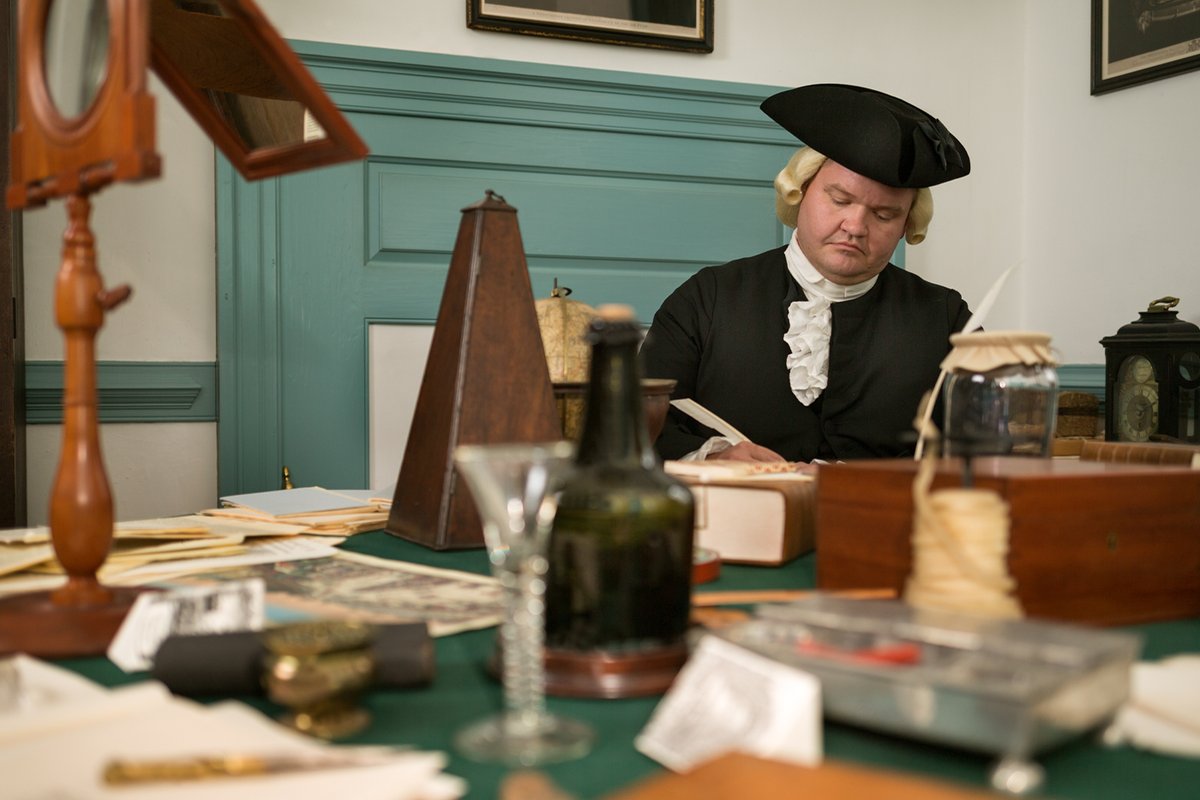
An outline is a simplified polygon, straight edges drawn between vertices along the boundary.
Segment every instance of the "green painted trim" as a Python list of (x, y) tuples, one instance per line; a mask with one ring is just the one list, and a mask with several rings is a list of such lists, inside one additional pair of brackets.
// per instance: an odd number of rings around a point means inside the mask
[[(110, 361), (97, 363), (98, 410), (100, 422), (212, 422), (217, 420), (217, 364), (209, 362), (137, 362)], [(25, 369), (26, 423), (31, 424), (62, 424), (63, 362), (26, 362)]]
[(222, 390), (219, 402), (218, 447), (218, 486), (220, 495), (278, 488), (282, 463), (281, 353), (278, 258), (278, 240), (264, 233), (277, 231), (279, 186), (277, 178), (249, 184), (240, 178), (227, 160), (218, 155), (216, 167), (218, 250), (218, 366)]
[(1083, 392), (1091, 394), (1097, 397), (1099, 401), (1098, 413), (1102, 421), (1105, 417), (1106, 411), (1106, 370), (1104, 364), (1064, 364), (1057, 367), (1060, 393), (1071, 391)]
[(1060, 391), (1073, 391), (1086, 392), (1097, 396), (1103, 403), (1105, 391), (1105, 364), (1064, 364), (1057, 367)]
[(469, 119), (485, 123), (622, 132), (659, 133), (667, 136), (796, 146), (795, 139), (764, 116), (758, 106), (767, 95), (786, 87), (685, 78), (397, 50), (292, 40), (290, 44), (339, 107), (346, 111), (419, 117)]
[[(724, 204), (763, 189), (798, 142), (763, 116), (758, 105), (775, 87), (297, 41), (292, 46), (365, 140), (373, 155), (361, 165), (342, 165), (315, 173), (247, 185), (221, 157), (217, 161), (219, 427), (219, 489), (222, 494), (277, 488), (284, 458), (336, 473), (345, 485), (364, 483), (368, 473), (365, 333), (321, 335), (335, 311), (356, 319), (434, 321), (451, 237), (429, 234), (429, 225), (455, 226), (455, 218), (422, 216), (423, 206), (383, 201), (384, 180), (428, 180), (434, 198), (420, 197), (427, 206), (454, 194), (445, 183), (481, 172), (545, 186), (564, 176), (582, 177), (594, 207), (605, 186), (695, 188), (698, 195), (715, 186)], [(729, 254), (712, 248), (690, 253), (685, 244), (588, 255), (543, 244), (525, 248), (536, 286), (558, 275), (583, 294), (632, 304), (647, 321), (663, 288), (699, 267), (754, 252), (729, 235)], [(328, 203), (331, 231), (342, 231), (347, 214), (362, 219), (349, 246), (365, 269), (352, 275), (294, 272), (281, 276), (280, 265), (297, 259), (283, 233), (287, 219), (318, 219), (311, 206)], [(283, 308), (285, 282), (316, 280), (332, 301), (328, 307), (302, 309), (303, 321)], [(1059, 369), (1061, 388), (1103, 394), (1103, 367), (1067, 364)], [(766, 248), (772, 236), (782, 245), (790, 231), (772, 220), (773, 227), (737, 232)], [(516, 204), (532, 214), (544, 211), (535, 192)], [(321, 412), (296, 415), (292, 408), (307, 403)], [(560, 143), (565, 132), (582, 134), (569, 148)], [(509, 145), (520, 136), (524, 156)], [(894, 259), (903, 267), (905, 252), (900, 247)], [(397, 231), (420, 242), (399, 241)]]
[[(368, 299), (387, 294), (398, 300), (383, 308), (345, 309), (365, 317), (435, 319), (447, 252), (418, 253), (419, 264), (401, 264), (412, 250), (389, 251), (372, 211), (379, 210), (371, 173), (382, 168), (430, 173), (460, 167), (539, 175), (581, 175), (648, 185), (665, 179), (684, 185), (701, 181), (736, 192), (769, 190), (770, 178), (798, 143), (761, 114), (758, 105), (775, 87), (296, 41), (291, 45), (338, 106), (347, 113), (372, 152), (356, 179), (351, 166), (333, 167), (323, 175), (335, 196), (352, 180), (362, 180), (362, 263), (367, 267)], [(308, 332), (284, 316), (279, 262), (288, 256), (279, 222), (292, 213), (278, 207), (285, 198), (304, 198), (281, 191), (285, 181), (323, 180), (300, 175), (247, 186), (223, 159), (217, 158), (218, 352), (221, 388), (218, 436), (218, 485), (222, 494), (276, 488), (284, 456), (299, 461), (312, 458), (313, 442), (295, 434), (285, 437), (284, 386), (313, 384), (281, 374), (287, 340)], [(325, 426), (345, 446), (320, 458), (347, 483), (366, 478), (369, 469), (364, 402), (331, 408)], [(725, 260), (712, 252), (683, 257), (673, 252), (623, 267), (674, 285), (700, 266)], [(365, 381), (366, 351), (349, 353), (345, 344), (328, 343), (314, 349), (314, 360), (336, 355), (342, 386)], [(622, 275), (606, 263), (576, 267), (605, 281), (601, 294), (619, 303)], [(514, 163), (508, 144), (514, 131), (535, 138), (536, 162)], [(611, 144), (630, 135), (632, 143), (689, 139), (689, 149), (632, 145), (621, 150), (620, 166), (610, 156)], [(556, 146), (559, 131), (582, 132), (592, 144), (585, 148)], [(784, 243), (788, 232), (774, 221), (754, 241)], [(437, 136), (447, 121), (472, 123), (457, 129), (466, 139), (446, 141)], [(531, 272), (561, 275), (558, 265), (531, 259)], [(340, 296), (341, 286), (334, 283), (330, 296)], [(306, 396), (298, 402), (327, 402)]]

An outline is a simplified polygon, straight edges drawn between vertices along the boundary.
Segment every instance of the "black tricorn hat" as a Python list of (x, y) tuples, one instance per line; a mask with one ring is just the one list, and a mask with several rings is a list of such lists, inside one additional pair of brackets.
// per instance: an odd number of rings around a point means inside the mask
[(807, 145), (853, 171), (889, 186), (907, 188), (928, 187), (968, 175), (971, 161), (964, 146), (934, 117), (901, 99), (867, 88), (841, 84), (814, 84), (777, 93), (764, 100), (760, 108), (772, 119)]

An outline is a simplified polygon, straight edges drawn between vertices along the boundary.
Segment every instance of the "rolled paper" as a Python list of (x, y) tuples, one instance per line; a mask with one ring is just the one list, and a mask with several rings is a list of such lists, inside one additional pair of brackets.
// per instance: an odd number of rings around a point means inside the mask
[[(151, 674), (175, 694), (186, 696), (236, 695), (262, 695), (264, 691), (262, 682), (263, 664), (267, 651), (260, 631), (167, 637), (157, 652)], [(423, 686), (432, 682), (435, 672), (434, 648), (425, 623), (378, 625), (370, 650), (375, 666), (372, 686), (395, 688)]]

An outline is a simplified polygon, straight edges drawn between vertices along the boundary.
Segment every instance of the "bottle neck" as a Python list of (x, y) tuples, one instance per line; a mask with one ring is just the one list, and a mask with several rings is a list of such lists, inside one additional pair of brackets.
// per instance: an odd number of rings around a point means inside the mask
[(578, 450), (578, 464), (622, 463), (650, 468), (658, 463), (648, 440), (642, 403), (640, 372), (637, 361), (637, 340), (632, 337), (620, 337), (629, 341), (598, 341), (593, 346), (584, 422)]

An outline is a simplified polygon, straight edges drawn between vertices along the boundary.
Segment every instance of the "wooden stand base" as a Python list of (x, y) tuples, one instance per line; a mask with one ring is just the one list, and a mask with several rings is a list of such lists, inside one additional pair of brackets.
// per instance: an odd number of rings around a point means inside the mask
[[(587, 652), (547, 649), (544, 656), (545, 674), (545, 693), (552, 696), (581, 698), (614, 699), (662, 694), (668, 689), (689, 655), (689, 651), (685, 643), (676, 646), (647, 651), (634, 655), (618, 656), (602, 652)], [(487, 673), (499, 681), (502, 656), (498, 642), (485, 666)]]
[(547, 694), (555, 696), (611, 699), (662, 694), (668, 689), (689, 655), (687, 645), (681, 644), (631, 655), (617, 655), (601, 652), (585, 652), (547, 649), (545, 655), (545, 689)]
[(49, 591), (28, 593), (0, 599), (0, 654), (24, 653), (41, 658), (64, 658), (103, 655), (137, 596), (143, 590), (131, 588), (108, 588), (112, 596), (108, 602), (89, 605), (67, 606), (54, 602)]

